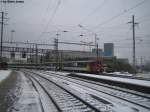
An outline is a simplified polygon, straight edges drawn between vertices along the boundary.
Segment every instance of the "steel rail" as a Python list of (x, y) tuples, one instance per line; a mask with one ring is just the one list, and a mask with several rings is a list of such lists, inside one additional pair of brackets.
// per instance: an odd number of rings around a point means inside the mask
[[(113, 95), (109, 93), (105, 92), (101, 90), (98, 90), (94, 88), (87, 86), (87, 87), (92, 89), (103, 93), (111, 96), (116, 97), (120, 99), (124, 100), (131, 103), (142, 107), (150, 110), (150, 107), (148, 107), (142, 104), (136, 103), (132, 101), (126, 99), (118, 96), (117, 95)], [(80, 83), (80, 84), (74, 81), (69, 81), (71, 80), (63, 79), (74, 83), (84, 86), (86, 85)], [(133, 95), (136, 95), (134, 93), (130, 93), (131, 92), (126, 91), (122, 91), (125, 92), (129, 93)], [(148, 98), (147, 96), (146, 98), (150, 100), (149, 96)], [(123, 90), (115, 89), (121, 91)], [(55, 75), (55, 77), (59, 77), (57, 76)], [(139, 96), (141, 95), (136, 94)], [(104, 85), (99, 85), (102, 86)], [(61, 78), (62, 80), (62, 77)], [(89, 82), (88, 81), (88, 83), (89, 83)], [(110, 87), (109, 86), (109, 88), (110, 88)], [(112, 88), (111, 87), (111, 89), (112, 89)], [(113, 89), (114, 89), (114, 88), (113, 87)], [(142, 95), (142, 97), (143, 97), (143, 96)], [(144, 98), (145, 98), (145, 97), (144, 96)]]
[[(65, 77), (69, 78), (82, 81), (93, 84), (100, 86), (101, 86), (112, 89), (124, 92), (132, 94), (146, 98), (150, 99), (150, 96), (147, 96), (133, 92), (133, 90), (128, 89), (124, 88), (120, 88), (119, 86), (119, 89), (116, 85), (116, 87), (106, 84), (105, 84), (98, 82), (94, 82), (94, 81), (81, 78), (77, 77), (73, 77), (68, 75)], [(55, 74), (55, 78), (56, 77), (58, 77), (58, 75), (61, 76), (65, 76), (57, 73), (50, 73), (52, 74)], [(46, 74), (48, 73), (46, 72), (42, 72)], [(126, 90), (125, 91), (125, 89), (126, 89)], [(143, 92), (143, 94), (144, 94), (144, 93)], [(57, 76), (56, 75), (57, 74)]]
[[(34, 72), (28, 71), (29, 72), (33, 74), (37, 75), (42, 78), (48, 81), (49, 82), (53, 83), (55, 85), (60, 88), (74, 97), (84, 104), (88, 106), (90, 108), (95, 112), (101, 112), (101, 111), (92, 105), (81, 98), (70, 91), (63, 87), (53, 81), (42, 76)], [(33, 77), (33, 76), (32, 75), (32, 77)]]
[[(37, 82), (44, 91), (48, 96), (55, 106), (59, 112), (62, 112), (61, 108), (59, 106), (55, 101), (52, 96), (51, 96), (43, 85), (35, 78), (31, 75), (28, 74), (30, 73), (24, 72), (26, 74), (31, 77), (33, 78), (31, 79), (32, 81), (33, 82), (33, 79)], [(36, 87), (35, 84), (34, 86)], [(33, 84), (34, 84), (35, 83), (33, 83)]]

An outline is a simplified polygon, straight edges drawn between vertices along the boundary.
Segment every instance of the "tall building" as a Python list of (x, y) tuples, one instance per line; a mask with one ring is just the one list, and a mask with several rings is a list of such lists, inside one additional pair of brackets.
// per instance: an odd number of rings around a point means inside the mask
[(113, 57), (114, 55), (114, 44), (112, 43), (104, 43), (104, 56)]

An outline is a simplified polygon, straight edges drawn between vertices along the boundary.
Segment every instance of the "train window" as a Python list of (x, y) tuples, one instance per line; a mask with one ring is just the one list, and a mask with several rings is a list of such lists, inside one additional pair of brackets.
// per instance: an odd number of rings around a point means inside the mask
[(64, 63), (64, 66), (69, 67), (73, 67), (73, 63)]
[(73, 66), (76, 67), (78, 66), (78, 63), (74, 62), (76, 63), (73, 63)]
[(78, 67), (84, 67), (88, 64), (87, 63), (83, 62), (79, 62), (78, 65)]

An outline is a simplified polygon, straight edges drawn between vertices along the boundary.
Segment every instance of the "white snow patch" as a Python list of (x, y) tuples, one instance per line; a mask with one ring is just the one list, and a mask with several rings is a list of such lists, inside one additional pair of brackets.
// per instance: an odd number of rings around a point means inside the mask
[(111, 73), (105, 73), (108, 74), (112, 74), (125, 76), (132, 76), (134, 75), (127, 72), (113, 72)]
[(0, 82), (2, 82), (4, 80), (10, 75), (11, 71), (12, 70), (0, 70)]
[(34, 81), (34, 85), (35, 83), (38, 91), (39, 91), (39, 95), (43, 106), (44, 112), (58, 112), (57, 109), (53, 103), (50, 99), (49, 97), (39, 85), (36, 81)]
[(137, 107), (133, 104), (129, 102), (124, 101), (120, 99), (114, 97), (98, 91), (91, 89), (87, 87), (82, 86), (71, 82), (67, 82), (69, 83), (69, 87), (70, 87), (78, 91), (79, 92), (83, 93), (84, 94), (91, 94), (96, 96), (102, 99), (105, 99), (106, 101), (111, 103), (112, 104), (114, 105), (112, 106), (109, 107), (114, 111), (111, 112), (148, 112), (148, 111), (142, 108), (137, 106)]
[(21, 83), (22, 81), (21, 86), (22, 91), (20, 97), (19, 95), (19, 100), (14, 104), (14, 108), (13, 112), (41, 112), (40, 102), (39, 100), (39, 96), (38, 94), (29, 83), (27, 79), (24, 75), (23, 73), (19, 72), (21, 76)]
[(102, 79), (114, 81), (126, 83), (137, 85), (141, 86), (150, 87), (150, 81), (144, 80), (133, 79), (125, 78), (115, 77), (107, 76), (103, 76), (90, 74), (76, 73), (78, 75), (92, 77)]
[(48, 73), (58, 74), (63, 75), (65, 76), (69, 74), (68, 72), (64, 72), (54, 71), (45, 71)]
[(136, 74), (137, 77), (150, 78), (150, 72), (148, 73), (140, 73)]

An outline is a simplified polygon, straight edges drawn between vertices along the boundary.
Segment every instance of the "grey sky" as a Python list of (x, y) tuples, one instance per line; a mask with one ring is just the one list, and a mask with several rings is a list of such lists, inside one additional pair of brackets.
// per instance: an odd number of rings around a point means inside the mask
[[(149, 51), (150, 45), (150, 0), (145, 0), (144, 3), (136, 7), (136, 5), (144, 0), (25, 0), (24, 4), (9, 4), (5, 5), (1, 3), (0, 5), (0, 9), (8, 12), (7, 17), (11, 18), (7, 21), (8, 25), (5, 28), (5, 40), (10, 40), (10, 32), (13, 28), (15, 31), (13, 38), (14, 41), (26, 41), (44, 43), (53, 43), (53, 40), (56, 36), (57, 30), (61, 34), (59, 37), (60, 41), (71, 41), (75, 42), (86, 41), (90, 42), (90, 41), (94, 42), (94, 35), (90, 32), (78, 27), (79, 23), (84, 26), (94, 32), (98, 34), (99, 42), (100, 47), (103, 47), (103, 43), (108, 42), (114, 42), (116, 47), (115, 48), (115, 54), (119, 57), (124, 57), (132, 59), (132, 34), (131, 25), (127, 24), (127, 22), (131, 21), (133, 13), (135, 15), (135, 19), (139, 24), (136, 29), (136, 35), (137, 39), (136, 43), (137, 49), (136, 47), (137, 58), (145, 55), (146, 59), (150, 59), (150, 49)], [(67, 49), (82, 50), (84, 46), (68, 46), (60, 45), (60, 48)], [(123, 13), (122, 15), (112, 20), (110, 18), (120, 14)], [(129, 9), (133, 7), (133, 9), (125, 13)], [(83, 34), (86, 36), (80, 37), (79, 35)], [(60, 32), (66, 30), (69, 32)], [(48, 31), (50, 33), (44, 33)]]

